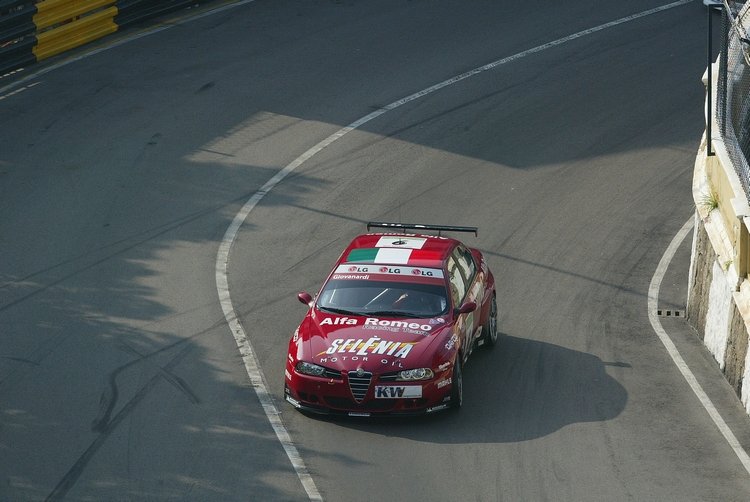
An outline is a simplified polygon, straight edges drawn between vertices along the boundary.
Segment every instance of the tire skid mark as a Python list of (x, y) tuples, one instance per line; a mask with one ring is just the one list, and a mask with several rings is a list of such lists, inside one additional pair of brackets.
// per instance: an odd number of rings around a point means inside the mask
[(145, 363), (149, 366), (157, 370), (156, 376), (162, 376), (168, 382), (187, 395), (193, 404), (198, 404), (200, 401), (183, 380), (157, 364), (151, 362), (149, 359), (173, 347), (171, 346), (157, 351), (151, 354), (144, 356), (131, 347), (124, 343), (120, 343), (120, 348), (124, 351), (136, 355), (135, 359), (117, 368), (109, 374), (107, 386), (100, 396), (100, 411), (96, 418), (92, 421), (91, 430), (95, 432), (101, 432), (105, 430), (119, 398), (119, 388), (117, 384), (117, 377), (126, 370), (140, 363)]
[[(102, 393), (100, 400), (100, 412), (92, 422), (92, 431), (99, 433), (97, 437), (64, 476), (46, 500), (51, 501), (62, 500), (70, 489), (74, 486), (84, 471), (86, 466), (114, 429), (127, 417), (158, 382), (162, 378), (186, 395), (191, 402), (196, 405), (200, 404), (200, 399), (183, 379), (174, 375), (171, 371), (194, 347), (189, 345), (184, 347), (170, 360), (163, 367), (150, 361), (151, 358), (183, 345), (226, 323), (223, 318), (201, 331), (175, 343), (157, 350), (150, 354), (144, 355), (124, 343), (120, 344), (121, 349), (139, 357), (115, 369), (108, 378), (108, 386)], [(113, 412), (119, 398), (119, 390), (116, 382), (117, 376), (125, 370), (141, 362), (146, 362), (159, 371), (112, 417)]]
[[(63, 477), (46, 499), (47, 502), (62, 501), (69, 491), (77, 482), (88, 464), (110, 435), (124, 419), (128, 417), (131, 413), (159, 382), (164, 376), (159, 373), (150, 378), (128, 402), (110, 419), (101, 423), (98, 435)], [(181, 350), (163, 367), (164, 371), (171, 371), (193, 348), (188, 346)]]
[(6, 356), (0, 356), (0, 358), (13, 361), (22, 363), (35, 366), (39, 366), (40, 362), (28, 359), (18, 357)]
[(8, 357), (8, 359), (26, 363), (28, 364), (18, 365), (4, 372), (0, 372), (0, 391), (4, 390), (3, 387), (8, 387), (13, 379), (17, 375), (29, 370), (29, 366), (39, 367), (43, 361), (59, 347), (65, 343), (73, 335), (69, 334), (65, 334), (60, 336), (50, 338), (50, 339), (40, 343), (32, 350), (28, 358)]
[(194, 404), (200, 404), (201, 400), (199, 398), (191, 389), (184, 379), (166, 370), (161, 366), (152, 362), (150, 359), (153, 355), (153, 354), (144, 355), (128, 345), (123, 344), (123, 349), (139, 358), (134, 363), (144, 362), (147, 365), (155, 369), (163, 376), (165, 380), (187, 396), (190, 401)]
[(136, 356), (137, 358), (122, 365), (111, 372), (108, 378), (108, 384), (100, 397), (100, 412), (92, 422), (92, 431), (99, 432), (105, 430), (119, 397), (119, 389), (117, 385), (117, 378), (122, 372), (139, 363), (143, 363), (157, 370), (156, 377), (160, 376), (179, 391), (187, 396), (192, 404), (197, 405), (201, 404), (201, 399), (184, 379), (172, 373), (167, 366), (161, 366), (151, 361), (151, 359), (167, 351), (193, 340), (215, 328), (224, 324), (222, 320), (195, 334), (190, 337), (145, 355), (123, 342), (118, 345), (122, 350)]

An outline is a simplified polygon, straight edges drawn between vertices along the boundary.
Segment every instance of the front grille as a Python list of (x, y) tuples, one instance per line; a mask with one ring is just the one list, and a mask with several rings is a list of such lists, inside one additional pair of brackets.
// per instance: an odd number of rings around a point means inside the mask
[(396, 381), (398, 377), (400, 372), (394, 372), (390, 373), (386, 373), (381, 375), (380, 374), (379, 381), (383, 382), (387, 382)]
[(342, 378), (341, 372), (337, 370), (327, 369), (329, 368), (324, 368), (325, 370), (322, 376), (329, 378), (341, 380)]
[(348, 374), (349, 384), (353, 397), (358, 403), (363, 401), (367, 394), (372, 378), (372, 373), (364, 371), (360, 377), (356, 371), (350, 371)]

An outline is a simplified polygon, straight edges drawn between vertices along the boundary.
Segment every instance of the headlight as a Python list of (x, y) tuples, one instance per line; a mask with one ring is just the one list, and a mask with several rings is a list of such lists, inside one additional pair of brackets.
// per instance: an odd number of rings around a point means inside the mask
[(315, 376), (322, 376), (325, 371), (324, 367), (312, 363), (301, 361), (299, 361), (296, 366), (296, 370), (300, 373)]
[(399, 372), (396, 380), (405, 381), (424, 380), (433, 378), (434, 374), (432, 370), (428, 368), (417, 368), (419, 369), (404, 370)]

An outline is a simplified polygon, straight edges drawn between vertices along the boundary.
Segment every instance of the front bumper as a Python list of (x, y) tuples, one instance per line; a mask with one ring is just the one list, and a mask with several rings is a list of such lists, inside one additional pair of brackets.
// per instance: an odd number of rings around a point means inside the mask
[[(361, 387), (353, 392), (347, 373), (342, 373), (342, 379), (314, 377), (287, 370), (285, 386), (285, 400), (299, 410), (317, 414), (350, 416), (419, 415), (443, 410), (450, 407), (451, 380), (449, 375), (440, 375), (430, 380), (415, 382), (398, 382), (381, 380), (379, 375), (373, 375), (366, 388)], [(355, 398), (354, 392), (359, 392), (360, 399)]]

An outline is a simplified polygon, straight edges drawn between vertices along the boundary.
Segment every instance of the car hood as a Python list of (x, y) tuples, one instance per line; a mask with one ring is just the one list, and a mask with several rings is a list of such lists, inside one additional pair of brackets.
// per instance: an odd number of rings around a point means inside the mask
[(345, 316), (327, 313), (314, 308), (308, 312), (299, 329), (304, 354), (299, 354), (303, 358), (317, 364), (336, 370), (354, 370), (361, 368), (366, 371), (381, 373), (406, 369), (434, 366), (449, 349), (445, 345), (452, 332), (452, 325), (446, 316), (431, 318), (407, 318), (352, 316)]

